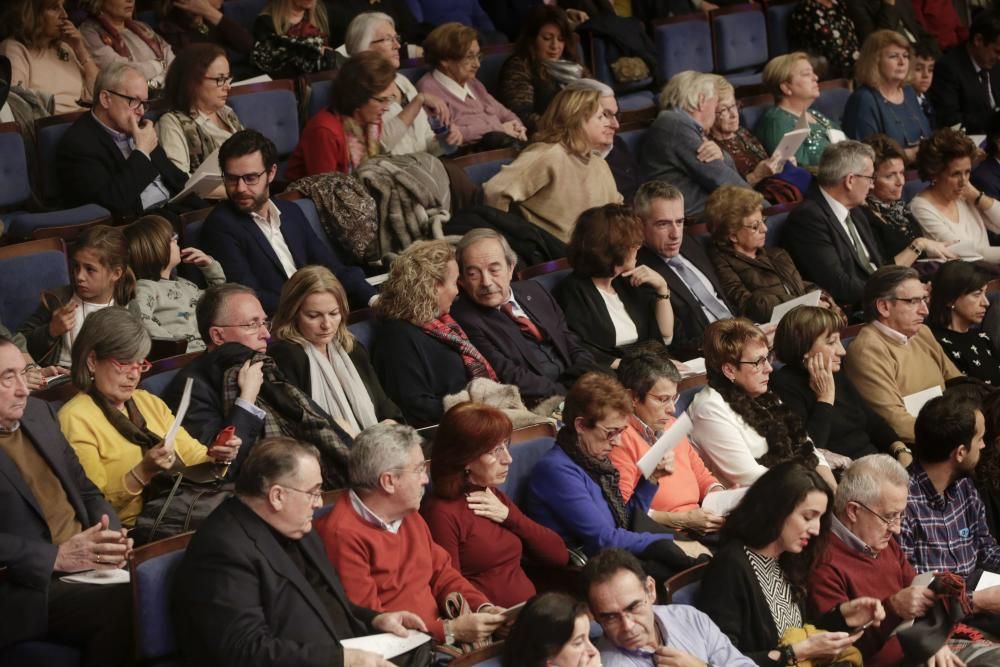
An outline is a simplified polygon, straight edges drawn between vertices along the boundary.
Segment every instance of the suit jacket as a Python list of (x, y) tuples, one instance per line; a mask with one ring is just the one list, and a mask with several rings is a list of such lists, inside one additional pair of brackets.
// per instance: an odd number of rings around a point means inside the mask
[[(194, 667), (249, 667), (271, 665), (326, 666), (343, 664), (343, 650), (339, 643), (351, 636), (339, 636), (324, 601), (284, 550), (275, 531), (238, 498), (227, 499), (205, 521), (191, 541), (176, 574), (172, 604), (172, 616), (178, 645), (187, 665)], [(299, 542), (304, 556), (322, 577), (334, 597), (345, 607), (353, 637), (372, 633), (371, 624), (377, 613), (350, 603), (316, 533), (310, 532)]]
[(1000, 162), (995, 158), (987, 157), (973, 170), (971, 180), (973, 184), (976, 188), (990, 196), (995, 198), (1000, 197)]
[(911, 0), (898, 0), (891, 5), (880, 0), (847, 0), (846, 9), (855, 26), (859, 43), (863, 43), (872, 32), (883, 29), (893, 30), (903, 34), (907, 32), (916, 39), (916, 43), (929, 46), (936, 55), (939, 51), (935, 37), (926, 30), (917, 19)]
[(171, 162), (160, 145), (148, 157), (134, 149), (128, 158), (124, 158), (109, 134), (94, 117), (92, 113), (85, 113), (72, 124), (58, 145), (56, 153), (56, 169), (62, 195), (67, 205), (74, 206), (95, 203), (109, 209), (114, 216), (136, 216), (142, 214), (143, 208), (140, 196), (143, 190), (159, 176), (172, 195), (180, 193), (189, 177)]
[[(813, 282), (830, 293), (839, 305), (857, 306), (862, 302), (864, 286), (870, 274), (864, 268), (844, 227), (840, 224), (817, 185), (813, 184), (808, 191), (801, 205), (791, 212), (782, 235), (782, 245), (789, 253), (805, 279)], [(860, 207), (855, 207), (849, 213), (868, 252), (871, 260), (877, 268), (884, 263), (878, 244), (865, 216)]]
[[(989, 120), (992, 110), (987, 93), (977, 74), (970, 56), (964, 45), (960, 45), (948, 52), (937, 61), (933, 81), (928, 93), (936, 114), (935, 127), (947, 127), (961, 122), (968, 134), (982, 134), (988, 131)], [(994, 67), (990, 72), (990, 82), (994, 101), (1000, 104), (1000, 67)]]
[[(0, 450), (0, 546), (0, 565), (7, 567), (7, 576), (0, 579), (0, 640), (0, 646), (43, 636), (47, 629), (48, 609), (48, 588), (52, 575), (58, 549), (51, 541), (52, 537), (38, 502), (24, 480), (19, 469), (4, 451)], [(86, 475), (77, 457), (61, 433), (54, 411), (48, 403), (29, 396), (20, 426), (60, 481), (82, 527), (87, 529), (99, 522), (102, 514), (108, 514), (112, 528), (120, 528), (117, 514), (101, 493)]]
[[(538, 365), (531, 346), (514, 321), (496, 308), (487, 308), (477, 304), (463, 293), (451, 308), (451, 314), (462, 327), (474, 345), (488, 360), (503, 383), (516, 385), (523, 397), (540, 399), (559, 394), (565, 394), (568, 387), (561, 382), (549, 380)], [(544, 287), (533, 281), (520, 281), (510, 286), (518, 304), (545, 335), (558, 354), (566, 373), (572, 366), (581, 367), (595, 364), (594, 358), (570, 329), (560, 307)]]
[[(287, 278), (278, 257), (262, 231), (249, 215), (238, 211), (226, 200), (216, 206), (205, 222), (200, 242), (201, 248), (220, 262), (229, 281), (245, 285), (254, 289), (265, 311), (270, 315), (276, 310), (281, 289)], [(314, 233), (300, 208), (293, 203), (281, 200), (272, 200), (280, 212), (280, 230), (298, 269), (309, 264), (323, 265), (332, 270), (344, 287), (353, 308), (366, 307), (376, 290), (365, 281), (364, 272), (358, 267), (345, 265)]]
[[(681, 358), (690, 358), (700, 356), (704, 329), (708, 326), (709, 322), (698, 301), (682, 280), (665, 262), (661, 257), (644, 245), (638, 252), (637, 263), (651, 267), (666, 279), (671, 293), (671, 303), (674, 313), (674, 336), (669, 349)], [(684, 236), (679, 254), (693, 264), (706, 276), (713, 286), (717, 295), (727, 306), (732, 314), (736, 314), (737, 310), (727, 298), (715, 269), (701, 241), (691, 236)]]

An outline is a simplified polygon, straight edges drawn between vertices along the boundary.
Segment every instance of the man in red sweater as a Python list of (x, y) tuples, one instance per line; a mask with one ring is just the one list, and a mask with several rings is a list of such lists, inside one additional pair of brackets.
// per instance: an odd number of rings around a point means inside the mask
[[(409, 610), (421, 617), (437, 641), (470, 643), (488, 638), (507, 620), (486, 598), (455, 569), (447, 552), (432, 541), (429, 529), (418, 512), (426, 484), (429, 460), (425, 460), (421, 447), (422, 439), (412, 427), (391, 423), (381, 423), (365, 430), (354, 441), (349, 460), (350, 491), (329, 514), (317, 522), (317, 531), (352, 603), (378, 611)], [(447, 599), (457, 593), (461, 595), (468, 607), (465, 613), (451, 620), (444, 620)]]

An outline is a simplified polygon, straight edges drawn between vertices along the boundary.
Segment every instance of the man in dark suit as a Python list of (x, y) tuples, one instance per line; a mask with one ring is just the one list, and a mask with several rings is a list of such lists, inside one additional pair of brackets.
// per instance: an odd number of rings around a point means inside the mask
[(925, 30), (917, 18), (911, 0), (895, 0), (888, 2), (881, 0), (848, 0), (846, 5), (847, 12), (854, 24), (859, 43), (863, 43), (870, 34), (878, 30), (886, 29), (895, 31), (904, 36), (915, 50), (919, 46), (930, 48), (939, 56), (940, 50), (934, 36)]
[(122, 567), (132, 546), (113, 509), (84, 472), (76, 456), (61, 433), (51, 406), (28, 395), (26, 359), (8, 337), (0, 337), (0, 508), (0, 563), (5, 569), (0, 581), (0, 648), (24, 640), (39, 640), (79, 647), (85, 665), (121, 665), (132, 663), (130, 593), (127, 585), (74, 584), (60, 581), (58, 576), (88, 570), (108, 570)]
[(929, 94), (930, 99), (936, 114), (936, 127), (948, 127), (960, 123), (968, 134), (987, 133), (990, 116), (1000, 102), (1000, 70), (995, 66), (1000, 58), (1000, 15), (993, 11), (984, 11), (971, 23), (969, 41), (948, 51), (937, 63)]
[(651, 267), (665, 278), (670, 289), (675, 325), (670, 351), (676, 356), (685, 359), (700, 356), (704, 329), (713, 321), (733, 317), (733, 308), (726, 299), (717, 274), (699, 239), (684, 236), (685, 208), (683, 195), (676, 187), (661, 181), (650, 181), (640, 186), (635, 199), (635, 209), (643, 224), (644, 243), (637, 255), (638, 263)]
[(228, 201), (220, 203), (206, 220), (200, 242), (202, 248), (220, 262), (228, 280), (253, 288), (268, 314), (276, 310), (282, 285), (297, 269), (309, 264), (323, 265), (333, 271), (343, 285), (353, 309), (368, 306), (375, 292), (360, 268), (346, 265), (316, 236), (301, 210), (294, 203), (270, 199), (269, 188), (277, 173), (277, 151), (272, 141), (253, 130), (242, 130), (226, 140), (220, 148), (219, 155)]
[(848, 312), (856, 311), (862, 302), (864, 287), (869, 277), (884, 262), (874, 236), (860, 208), (873, 185), (875, 154), (871, 147), (856, 141), (843, 141), (827, 148), (823, 153), (814, 183), (807, 192), (804, 201), (790, 214), (782, 236), (782, 246), (789, 252), (802, 277), (822, 287)]
[(261, 441), (248, 458), (236, 481), (236, 496), (224, 502), (208, 517), (193, 538), (176, 573), (172, 606), (175, 635), (186, 665), (197, 667), (263, 667), (277, 664), (302, 666), (389, 667), (396, 665), (429, 665), (430, 655), (427, 644), (389, 662), (376, 654), (342, 647), (342, 640), (382, 632), (406, 636), (409, 628), (426, 632), (424, 621), (410, 611), (379, 613), (351, 603), (316, 534), (312, 532), (313, 513), (322, 503), (322, 477), (317, 449), (289, 438), (279, 437)]
[(451, 314), (465, 331), (474, 345), (490, 362), (502, 382), (517, 386), (526, 402), (533, 403), (555, 395), (564, 395), (579, 375), (593, 369), (594, 359), (567, 326), (561, 309), (545, 288), (533, 281), (511, 282), (516, 263), (516, 256), (503, 236), (490, 228), (478, 228), (465, 234), (456, 248), (461, 296), (452, 307)]
[[(188, 176), (171, 162), (159, 144), (153, 122), (141, 118), (148, 105), (148, 85), (142, 74), (126, 63), (113, 63), (103, 68), (94, 86), (94, 105), (90, 113), (85, 113), (67, 130), (56, 150), (56, 168), (62, 194), (68, 205), (98, 204), (110, 210), (114, 216), (131, 217), (167, 206), (169, 199), (184, 189)], [(206, 205), (198, 197), (192, 197), (180, 208), (196, 208)]]

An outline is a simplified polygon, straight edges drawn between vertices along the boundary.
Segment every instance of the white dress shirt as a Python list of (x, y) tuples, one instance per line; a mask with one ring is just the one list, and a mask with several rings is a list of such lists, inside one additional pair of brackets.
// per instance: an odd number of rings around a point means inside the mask
[(251, 217), (264, 234), (279, 260), (287, 277), (291, 277), (297, 270), (294, 259), (281, 231), (280, 211), (270, 199), (264, 210), (267, 217), (262, 216), (255, 212), (251, 212)]

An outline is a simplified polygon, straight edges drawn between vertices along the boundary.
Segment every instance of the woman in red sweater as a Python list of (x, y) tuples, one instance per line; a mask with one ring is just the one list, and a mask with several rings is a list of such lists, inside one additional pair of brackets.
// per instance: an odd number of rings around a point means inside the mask
[(494, 604), (506, 607), (523, 602), (535, 594), (535, 588), (520, 566), (523, 551), (527, 551), (533, 559), (547, 565), (562, 566), (568, 564), (568, 553), (563, 541), (557, 534), (526, 517), (507, 496), (496, 488), (506, 480), (512, 459), (509, 448), (512, 425), (508, 417), (495, 408), (480, 403), (466, 402), (455, 406), (446, 413), (436, 433), (430, 470), (433, 492), (425, 501), (421, 511), (430, 529), (433, 539), (451, 555), (454, 566)]

